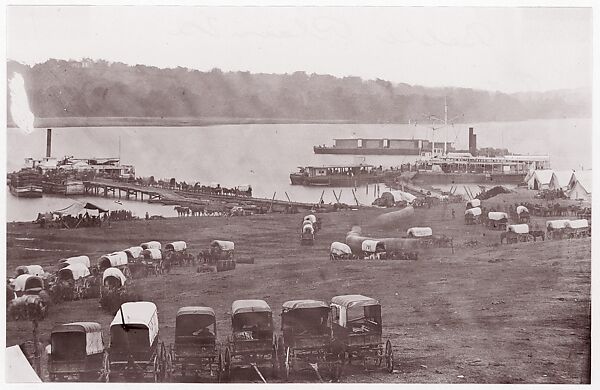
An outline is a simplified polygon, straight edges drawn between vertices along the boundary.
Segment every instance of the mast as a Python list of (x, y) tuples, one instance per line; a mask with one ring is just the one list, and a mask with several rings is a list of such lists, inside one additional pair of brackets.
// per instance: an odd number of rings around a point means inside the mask
[(448, 127), (447, 129), (448, 117), (448, 113), (447, 98), (445, 95), (444, 118), (445, 133), (444, 148), (444, 155), (448, 154), (447, 153), (447, 141), (448, 137), (447, 135)]

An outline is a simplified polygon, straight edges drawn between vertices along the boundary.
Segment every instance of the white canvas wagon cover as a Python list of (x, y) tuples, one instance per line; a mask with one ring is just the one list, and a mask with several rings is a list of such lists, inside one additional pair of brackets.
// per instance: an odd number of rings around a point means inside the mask
[(84, 265), (89, 268), (91, 265), (89, 257), (87, 256), (81, 255), (83, 256), (78, 256), (66, 258), (61, 260), (61, 263), (65, 263), (70, 265), (79, 263)]
[(473, 199), (469, 201), (468, 201), (466, 205), (467, 208), (471, 208), (480, 207), (481, 205), (481, 201), (478, 199)]
[(127, 254), (132, 258), (135, 259), (139, 257), (144, 249), (140, 246), (133, 246), (123, 251)]
[(374, 253), (377, 251), (377, 247), (379, 244), (383, 245), (383, 243), (379, 241), (373, 240), (366, 240), (362, 242), (362, 250), (365, 252), (369, 252)]
[(562, 229), (566, 227), (567, 222), (570, 222), (567, 220), (552, 220), (546, 222), (546, 226), (547, 228), (558, 229)]
[(248, 300), (237, 300), (232, 303), (232, 315), (244, 313), (255, 312), (272, 312), (272, 311), (268, 304), (263, 300), (253, 299)]
[(508, 219), (508, 217), (507, 213), (501, 212), (489, 212), (488, 215), (488, 219), (492, 220), (497, 221), (504, 219)]
[(156, 241), (151, 241), (140, 244), (140, 246), (144, 249), (162, 249), (160, 242)]
[(89, 276), (90, 274), (88, 267), (81, 263), (74, 263), (76, 264), (71, 264), (63, 268), (58, 271), (59, 276), (71, 274), (74, 280), (77, 280), (81, 278)]
[(368, 297), (361, 295), (342, 295), (340, 296), (336, 296), (331, 299), (331, 304), (346, 308), (349, 308), (357, 306), (372, 306), (380, 304), (378, 300)]
[(177, 241), (170, 243), (165, 246), (165, 250), (171, 250), (177, 252), (179, 252), (187, 249), (187, 245), (185, 241)]
[(577, 228), (586, 228), (590, 225), (588, 225), (588, 221), (585, 219), (580, 219), (576, 220), (570, 220), (565, 223), (565, 227), (570, 228), (576, 229)]
[(482, 214), (482, 211), (480, 207), (475, 207), (473, 208), (468, 209), (465, 211), (465, 215), (469, 215), (478, 216)]
[(235, 244), (234, 246), (234, 242), (228, 241), (217, 240), (213, 240), (211, 243), (211, 246), (217, 246), (222, 250), (224, 251), (229, 250), (234, 250)]
[(312, 224), (308, 224), (303, 226), (303, 232), (306, 233), (314, 233), (314, 226), (313, 228)]
[(86, 354), (91, 355), (103, 352), (105, 348), (102, 337), (102, 329), (100, 324), (95, 322), (76, 322), (56, 326), (52, 329), (51, 334), (62, 333), (85, 333), (86, 337)]
[(330, 253), (332, 253), (338, 255), (348, 255), (352, 253), (350, 248), (347, 244), (339, 242), (333, 242), (331, 245), (330, 249)]
[(304, 220), (302, 224), (303, 226), (310, 225), (312, 226), (313, 224), (313, 222), (309, 220)]
[(152, 345), (159, 332), (158, 315), (156, 305), (151, 302), (127, 302), (122, 304), (111, 323), (110, 327), (126, 325), (140, 325), (144, 326), (148, 329), (149, 339), (149, 345)]
[(424, 237), (431, 236), (433, 233), (431, 228), (429, 227), (412, 227), (407, 230), (407, 235), (411, 235), (415, 237)]
[(13, 285), (14, 283), (14, 290), (15, 292), (20, 291), (25, 291), (27, 282), (30, 278), (38, 279), (43, 286), (43, 281), (38, 277), (33, 275), (27, 274), (23, 274), (18, 276), (14, 279)]
[(308, 220), (312, 222), (312, 223), (316, 223), (317, 219), (315, 215), (311, 214), (304, 217), (305, 222), (307, 220)]
[(124, 285), (126, 281), (126, 278), (122, 272), (122, 271), (117, 268), (112, 267), (105, 269), (103, 273), (102, 280), (103, 284), (108, 277), (113, 277), (121, 281), (121, 285)]
[(325, 302), (317, 300), (303, 299), (305, 300), (293, 300), (284, 302), (282, 306), (283, 311), (289, 311), (301, 309), (306, 309), (319, 308), (328, 309), (329, 307)]
[(515, 224), (513, 225), (508, 225), (507, 227), (507, 231), (511, 231), (515, 233), (521, 234), (525, 234), (529, 233), (529, 226), (526, 224)]
[(154, 249), (146, 249), (141, 252), (141, 255), (146, 259), (154, 260), (158, 260), (162, 259), (162, 254), (160, 250), (156, 249), (152, 248)]
[(177, 312), (176, 316), (189, 315), (206, 315), (210, 316), (215, 317), (215, 313), (213, 309), (211, 307), (197, 306), (188, 306), (184, 307), (181, 307)]
[(116, 252), (112, 253), (102, 256), (99, 260), (99, 264), (108, 262), (109, 263), (111, 267), (116, 267), (126, 265), (128, 264), (128, 258), (126, 253), (122, 251), (120, 252)]
[(23, 271), (24, 274), (27, 274), (35, 276), (43, 276), (44, 272), (42, 266), (38, 265), (29, 265), (25, 266), (20, 266), (15, 269), (18, 274), (19, 270)]
[(520, 206), (517, 206), (516, 210), (517, 214), (520, 214), (524, 212), (529, 213), (529, 210), (527, 209), (528, 208), (522, 205), (518, 205)]

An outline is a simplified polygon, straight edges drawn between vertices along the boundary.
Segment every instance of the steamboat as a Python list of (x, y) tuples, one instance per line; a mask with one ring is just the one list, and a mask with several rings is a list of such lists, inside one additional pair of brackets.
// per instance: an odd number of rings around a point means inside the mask
[[(399, 161), (412, 161), (408, 163), (402, 163), (395, 168), (380, 171), (375, 175), (362, 175), (365, 180), (353, 180), (345, 178), (341, 181), (350, 185), (376, 183), (399, 177), (417, 184), (427, 185), (438, 184), (512, 184), (517, 185), (522, 183), (529, 171), (539, 169), (550, 169), (549, 156), (515, 155), (505, 150), (503, 154), (498, 154), (496, 149), (490, 156), (490, 149), (478, 150), (474, 130), (469, 127), (469, 150), (457, 150), (451, 142), (437, 142), (421, 139), (368, 139), (362, 138), (334, 139), (334, 146), (314, 146), (314, 154), (342, 154), (358, 156), (375, 161), (378, 156), (398, 156)], [(327, 181), (331, 171), (324, 167), (305, 167), (303, 171), (305, 179), (301, 180), (301, 174), (295, 174), (292, 184), (314, 185), (315, 181), (321, 185), (342, 186), (334, 180)], [(354, 172), (355, 168), (351, 166), (336, 167), (345, 171)]]

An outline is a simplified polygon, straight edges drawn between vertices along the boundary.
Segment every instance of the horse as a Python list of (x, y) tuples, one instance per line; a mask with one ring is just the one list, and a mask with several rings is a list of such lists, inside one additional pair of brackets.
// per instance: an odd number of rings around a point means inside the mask
[(505, 239), (507, 244), (513, 243), (516, 243), (518, 240), (517, 234), (511, 231), (505, 231), (501, 233), (500, 238), (500, 244), (502, 244)]
[(543, 240), (541, 241), (545, 241), (545, 238), (546, 234), (541, 230), (532, 230), (528, 233), (533, 237), (534, 242), (538, 241), (537, 240), (537, 237), (539, 237)]

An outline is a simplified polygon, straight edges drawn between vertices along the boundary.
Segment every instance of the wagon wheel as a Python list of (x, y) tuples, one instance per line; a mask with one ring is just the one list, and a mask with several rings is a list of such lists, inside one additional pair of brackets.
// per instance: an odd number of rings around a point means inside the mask
[(387, 340), (385, 348), (385, 355), (386, 369), (388, 373), (392, 373), (394, 369), (394, 363), (393, 350), (391, 342)]
[(289, 377), (290, 373), (291, 365), (291, 350), (289, 346), (285, 349), (284, 372), (284, 379), (287, 381)]
[(279, 354), (278, 341), (276, 337), (275, 336), (273, 337), (272, 352), (271, 360), (272, 366), (272, 377), (277, 377), (279, 373)]
[(529, 242), (533, 241), (533, 236), (531, 234), (527, 234), (526, 237), (526, 241)]
[(104, 352), (103, 362), (103, 366), (101, 371), (100, 380), (108, 383), (110, 380), (110, 363), (108, 353)]
[(231, 353), (229, 349), (229, 347), (227, 347), (225, 351), (225, 353), (223, 365), (223, 374), (224, 380), (229, 381), (231, 376)]
[(158, 354), (156, 354), (154, 355), (153, 364), (153, 378), (155, 383), (158, 383), (160, 380), (160, 363)]
[(173, 367), (172, 346), (170, 345), (168, 349), (165, 353), (164, 362), (164, 381), (167, 382), (172, 382)]
[(223, 362), (222, 355), (219, 351), (218, 358), (218, 362), (217, 379), (218, 383), (221, 383), (223, 371)]

